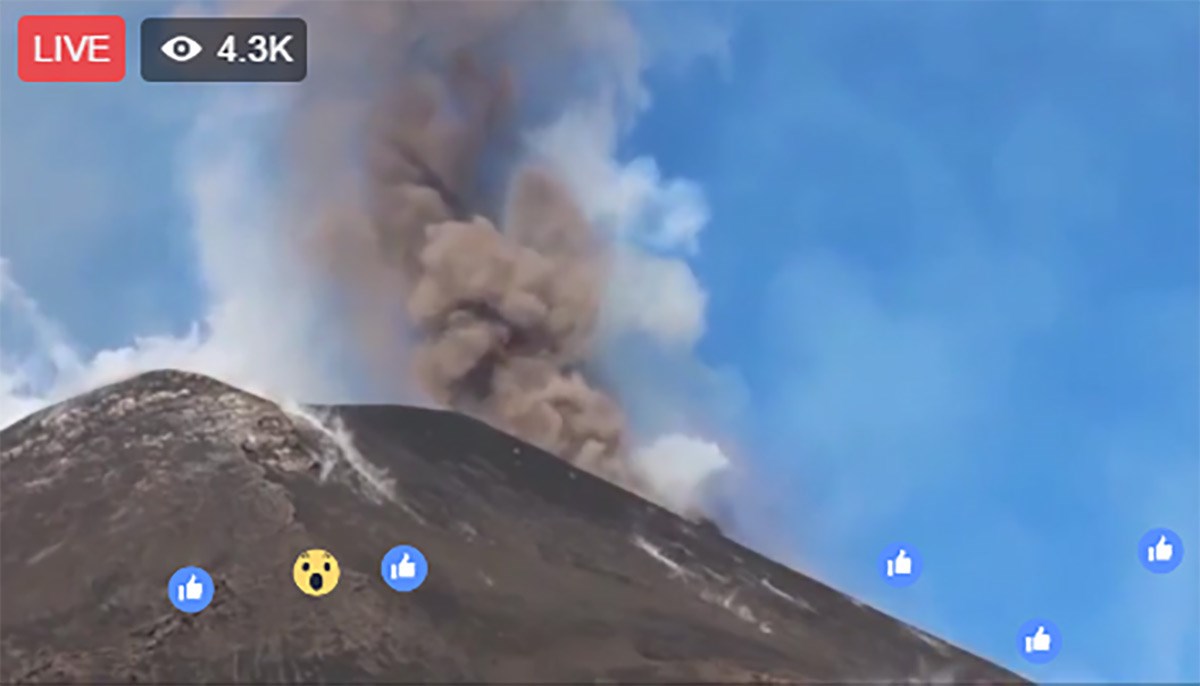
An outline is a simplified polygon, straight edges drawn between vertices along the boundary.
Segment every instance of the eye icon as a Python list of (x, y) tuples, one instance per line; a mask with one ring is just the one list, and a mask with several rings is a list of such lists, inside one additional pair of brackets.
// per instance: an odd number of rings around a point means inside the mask
[(202, 47), (197, 41), (190, 37), (185, 35), (178, 35), (169, 39), (162, 44), (161, 49), (164, 54), (170, 58), (180, 63), (188, 61), (194, 58), (201, 52)]

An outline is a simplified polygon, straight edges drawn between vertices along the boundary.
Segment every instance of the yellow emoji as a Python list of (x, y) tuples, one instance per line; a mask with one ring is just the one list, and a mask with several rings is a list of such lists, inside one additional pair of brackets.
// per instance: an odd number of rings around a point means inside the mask
[(340, 578), (340, 568), (336, 559), (328, 551), (321, 549), (311, 549), (301, 553), (296, 560), (293, 567), (293, 580), (297, 587), (304, 593), (311, 596), (318, 597), (326, 595), (335, 589)]

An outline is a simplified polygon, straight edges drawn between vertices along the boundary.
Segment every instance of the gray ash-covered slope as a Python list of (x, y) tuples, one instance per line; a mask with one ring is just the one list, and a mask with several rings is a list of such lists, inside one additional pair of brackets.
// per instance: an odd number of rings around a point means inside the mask
[[(151, 373), (96, 391), (31, 416), (0, 433), (0, 678), (5, 682), (141, 682), (606, 683), (868, 681), (1017, 682), (1020, 678), (885, 615), (476, 421), (448, 412), (376, 405), (335, 408), (358, 450), (348, 450), (343, 438), (269, 401), (201, 376), (170, 371)], [(343, 565), (340, 585), (325, 598), (305, 597), (291, 584), (291, 565), (300, 550), (327, 547)], [(382, 554), (397, 543), (415, 544), (430, 559), (430, 576), (421, 588), (409, 594), (392, 592), (378, 576)], [(176, 611), (166, 597), (167, 579), (183, 565), (200, 565), (212, 573), (217, 589), (213, 604), (193, 617)]]

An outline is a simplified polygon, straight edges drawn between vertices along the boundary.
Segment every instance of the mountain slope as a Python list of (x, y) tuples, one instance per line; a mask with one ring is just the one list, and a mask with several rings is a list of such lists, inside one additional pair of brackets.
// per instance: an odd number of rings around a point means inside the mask
[[(0, 680), (15, 681), (510, 683), (825, 681), (1020, 681), (1019, 677), (905, 625), (830, 589), (474, 420), (449, 412), (386, 406), (326, 407), (343, 422), (354, 443), (266, 400), (205, 377), (171, 371), (154, 372), (93, 392), (27, 418), (0, 433)], [(302, 595), (291, 583), (291, 564), (301, 549), (328, 548), (343, 566), (340, 585), (322, 599)], [(430, 562), (429, 579), (414, 593), (393, 593), (378, 576), (381, 556), (399, 542), (418, 546)], [(168, 577), (185, 564), (210, 571), (218, 588), (212, 605), (193, 617), (176, 611), (165, 596)]]

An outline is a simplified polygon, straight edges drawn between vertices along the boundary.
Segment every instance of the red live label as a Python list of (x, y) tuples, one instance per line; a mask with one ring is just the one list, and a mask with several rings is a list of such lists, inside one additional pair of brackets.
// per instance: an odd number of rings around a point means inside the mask
[(18, 24), (18, 71), (20, 79), (27, 82), (115, 82), (124, 79), (126, 66), (125, 47), (125, 22), (121, 16), (52, 15), (48, 16), (22, 16)]

